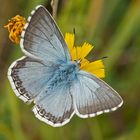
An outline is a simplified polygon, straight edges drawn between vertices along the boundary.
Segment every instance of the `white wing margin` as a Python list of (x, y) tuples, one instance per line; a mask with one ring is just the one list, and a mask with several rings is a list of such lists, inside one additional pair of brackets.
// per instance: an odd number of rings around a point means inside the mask
[(77, 81), (73, 84), (72, 89), (72, 94), (74, 102), (74, 106), (76, 114), (80, 117), (82, 118), (93, 117), (100, 114), (105, 113), (112, 111), (114, 111), (118, 108), (123, 104), (123, 101), (119, 94), (107, 84), (103, 81), (92, 75), (84, 71), (80, 71), (78, 77)]

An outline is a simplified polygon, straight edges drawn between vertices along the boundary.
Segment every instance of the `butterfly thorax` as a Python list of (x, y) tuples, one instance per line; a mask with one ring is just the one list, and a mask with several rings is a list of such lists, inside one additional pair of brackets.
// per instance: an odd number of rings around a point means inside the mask
[(77, 63), (75, 62), (67, 62), (69, 63), (64, 63), (60, 65), (58, 69), (54, 72), (54, 74), (51, 79), (50, 79), (48, 83), (49, 87), (49, 89), (52, 89), (50, 90), (58, 88), (62, 86), (71, 84), (71, 83), (75, 78), (76, 80), (77, 74), (78, 70), (79, 72), (79, 67)]

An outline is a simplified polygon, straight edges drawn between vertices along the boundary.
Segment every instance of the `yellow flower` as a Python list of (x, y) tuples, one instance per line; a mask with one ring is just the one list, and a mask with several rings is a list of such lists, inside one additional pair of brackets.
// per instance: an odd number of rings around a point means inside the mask
[[(81, 46), (74, 47), (74, 34), (68, 33), (66, 33), (65, 38), (65, 40), (69, 49), (72, 59), (72, 61), (79, 60), (80, 62), (80, 69), (83, 70), (84, 70), (95, 75), (100, 78), (104, 78), (105, 76), (104, 65), (102, 61), (103, 60), (99, 60), (92, 62), (90, 62), (85, 58), (93, 48), (93, 46), (88, 43), (85, 43)], [(4, 27), (8, 29), (9, 33), (9, 37), (11, 41), (17, 44), (19, 44), (20, 40), (20, 36), (26, 23), (26, 19), (24, 17), (17, 15), (8, 21), (10, 22), (6, 25)]]
[(93, 48), (93, 46), (88, 43), (85, 43), (81, 46), (76, 46), (75, 48), (74, 43), (74, 34), (68, 33), (66, 33), (65, 36), (65, 40), (69, 49), (72, 59), (72, 61), (79, 60), (80, 60), (80, 69), (83, 70), (84, 70), (95, 75), (100, 78), (104, 78), (105, 76), (104, 65), (102, 61), (103, 60), (98, 60), (91, 62), (90, 62), (85, 58)]
[(23, 29), (26, 23), (26, 19), (24, 17), (17, 15), (16, 16), (10, 19), (7, 25), (3, 26), (9, 31), (9, 37), (11, 41), (17, 44), (19, 44), (20, 40), (20, 36)]

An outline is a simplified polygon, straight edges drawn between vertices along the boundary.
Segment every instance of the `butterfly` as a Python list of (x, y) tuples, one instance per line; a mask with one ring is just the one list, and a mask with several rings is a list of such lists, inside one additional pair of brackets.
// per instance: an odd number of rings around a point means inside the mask
[(21, 49), (25, 55), (21, 58), (12, 63), (8, 71), (8, 77), (12, 87), (15, 93), (19, 98), (25, 102), (29, 103), (34, 102), (33, 111), (36, 117), (42, 121), (52, 126), (57, 127), (62, 126), (69, 122), (73, 115), (75, 114), (82, 118), (92, 117), (108, 112), (113, 111), (120, 107), (123, 103), (122, 99), (118, 93), (102, 80), (98, 78), (94, 75), (83, 70), (79, 68), (80, 64), (80, 60), (72, 61), (71, 56), (65, 41), (59, 29), (54, 20), (47, 10), (43, 6), (39, 5), (32, 11), (24, 28), (21, 35), (20, 43)]

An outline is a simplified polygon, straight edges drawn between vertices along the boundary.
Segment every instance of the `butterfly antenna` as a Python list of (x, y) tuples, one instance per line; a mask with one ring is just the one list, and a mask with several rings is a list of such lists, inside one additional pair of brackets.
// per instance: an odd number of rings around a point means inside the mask
[[(76, 51), (76, 62), (78, 59), (78, 54), (77, 47), (75, 47)], [(75, 28), (73, 28), (73, 33), (75, 37), (76, 35)]]
[(108, 56), (103, 56), (105, 57), (98, 58), (93, 60), (93, 61), (102, 60), (108, 58)]
[(109, 57), (107, 56), (103, 56), (105, 57), (101, 57), (101, 59), (105, 59)]

